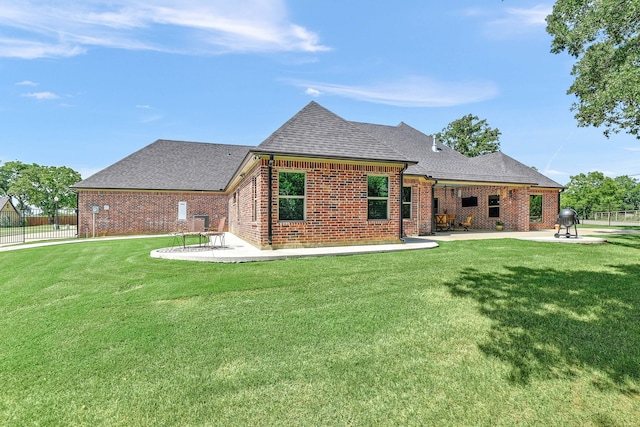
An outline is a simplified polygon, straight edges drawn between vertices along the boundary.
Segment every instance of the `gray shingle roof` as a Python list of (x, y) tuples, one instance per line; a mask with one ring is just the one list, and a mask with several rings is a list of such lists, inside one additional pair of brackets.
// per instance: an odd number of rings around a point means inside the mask
[(164, 140), (158, 140), (75, 185), (74, 188), (136, 189), (213, 191), (224, 190), (235, 172), (252, 147), (243, 146)]
[[(531, 183), (540, 187), (551, 188), (562, 188), (562, 185), (540, 173), (531, 167), (520, 162), (501, 152), (496, 152), (476, 157), (469, 159), (472, 164), (492, 172), (497, 179), (501, 179), (502, 182)], [(522, 181), (516, 181), (519, 177)], [(508, 181), (508, 179), (514, 179), (514, 181)]]
[(385, 142), (378, 140), (375, 136), (364, 131), (353, 123), (345, 120), (327, 109), (312, 101), (260, 144), (254, 152), (294, 154), (327, 158), (340, 158), (370, 160), (395, 161), (412, 163), (414, 161)]
[(531, 168), (499, 152), (473, 158), (469, 158), (442, 144), (437, 144), (438, 151), (433, 151), (433, 138), (403, 123), (396, 126), (390, 126), (352, 122), (364, 131), (391, 145), (397, 150), (418, 163), (407, 168), (406, 174), (413, 175), (430, 176), (439, 180), (445, 180), (471, 182), (530, 184), (543, 187), (562, 188), (560, 184), (548, 178)]
[(225, 190), (235, 172), (249, 153), (264, 153), (294, 155), (310, 157), (402, 162), (410, 164), (405, 174), (432, 177), (439, 180), (471, 182), (527, 184), (551, 188), (563, 188), (559, 184), (527, 166), (500, 152), (472, 158), (467, 157), (446, 146), (439, 144), (437, 153), (432, 150), (433, 138), (403, 123), (396, 126), (390, 126), (347, 121), (312, 101), (271, 135), (257, 147), (163, 140), (158, 140), (75, 185), (74, 188), (220, 191)]

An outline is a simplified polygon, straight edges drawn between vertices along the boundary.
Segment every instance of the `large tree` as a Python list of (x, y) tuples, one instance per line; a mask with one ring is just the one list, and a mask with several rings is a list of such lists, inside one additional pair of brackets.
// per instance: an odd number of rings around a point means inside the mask
[(605, 136), (622, 131), (640, 137), (640, 0), (557, 0), (552, 12), (547, 18), (547, 32), (553, 36), (551, 52), (558, 53), (565, 51), (577, 59), (570, 74), (575, 75), (575, 80), (568, 90), (568, 94), (573, 94), (578, 98), (572, 107), (579, 126), (605, 127)]
[(613, 211), (633, 209), (639, 203), (640, 185), (635, 179), (625, 176), (614, 178), (606, 177), (602, 172), (594, 171), (586, 174), (582, 173), (571, 177), (570, 181), (561, 195), (561, 207), (572, 207), (583, 217), (589, 217), (593, 212), (602, 211)]
[[(60, 208), (75, 208), (77, 203), (76, 197), (69, 187), (81, 180), (81, 174), (68, 167), (43, 166), (36, 164), (25, 165), (21, 164), (20, 171), (9, 180), (6, 193), (18, 200), (20, 209), (27, 209), (31, 206), (40, 208), (52, 217), (56, 206)], [(54, 201), (57, 196), (58, 202)]]
[(16, 183), (21, 176), (23, 172), (32, 167), (33, 165), (26, 164), (19, 161), (9, 161), (0, 166), (0, 195), (8, 196), (12, 197), (16, 202), (17, 200), (16, 206), (19, 210), (23, 210), (27, 209), (28, 203), (28, 198), (27, 194), (23, 193), (20, 188), (15, 187)]
[(469, 114), (459, 119), (453, 121), (445, 128), (435, 136), (446, 145), (467, 156), (472, 157), (495, 152), (500, 150), (499, 137), (501, 133), (497, 128), (494, 129), (490, 128), (485, 119), (481, 120), (475, 115)]

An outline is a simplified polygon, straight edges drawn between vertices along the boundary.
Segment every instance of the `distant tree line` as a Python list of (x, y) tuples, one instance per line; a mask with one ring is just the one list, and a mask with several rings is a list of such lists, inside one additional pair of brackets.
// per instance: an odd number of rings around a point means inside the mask
[(0, 196), (8, 196), (12, 198), (17, 209), (21, 211), (30, 211), (34, 208), (38, 208), (51, 217), (55, 214), (55, 208), (77, 208), (77, 199), (75, 193), (71, 192), (70, 186), (81, 180), (81, 175), (76, 171), (68, 167), (44, 166), (36, 164), (26, 164), (19, 161), (10, 161), (0, 165)]
[(565, 189), (561, 194), (561, 207), (570, 207), (576, 210), (581, 217), (590, 217), (594, 212), (636, 210), (640, 209), (640, 184), (639, 180), (626, 175), (613, 178), (605, 176), (602, 172), (596, 172), (583, 173), (571, 177)]

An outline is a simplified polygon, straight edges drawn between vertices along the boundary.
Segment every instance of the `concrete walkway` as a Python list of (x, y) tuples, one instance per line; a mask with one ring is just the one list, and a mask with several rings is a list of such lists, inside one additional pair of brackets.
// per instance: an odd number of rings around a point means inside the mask
[[(158, 249), (151, 252), (151, 257), (166, 259), (227, 263), (280, 260), (305, 257), (332, 256), (428, 249), (439, 247), (438, 241), (515, 238), (516, 239), (565, 244), (590, 244), (605, 243), (606, 239), (602, 237), (591, 237), (583, 236), (568, 238), (563, 237), (555, 238), (553, 230), (522, 232), (473, 230), (468, 232), (461, 231), (436, 233), (436, 235), (420, 237), (409, 237), (404, 239), (405, 244), (392, 244), (306, 248), (267, 250), (261, 250), (244, 241), (231, 233), (226, 233), (226, 246), (213, 248), (205, 246), (189, 246), (185, 249), (178, 247)], [(585, 229), (588, 234), (597, 234), (595, 229)], [(612, 229), (604, 231), (611, 234)]]

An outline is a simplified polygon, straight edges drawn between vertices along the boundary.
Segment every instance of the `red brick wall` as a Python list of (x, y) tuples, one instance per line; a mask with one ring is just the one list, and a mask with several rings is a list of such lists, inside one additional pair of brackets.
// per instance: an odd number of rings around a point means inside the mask
[[(335, 163), (312, 161), (276, 159), (272, 169), (272, 248), (315, 246), (325, 246), (372, 243), (399, 242), (400, 232), (400, 166)], [(268, 165), (265, 159), (261, 165), (248, 174), (235, 191), (236, 195), (231, 197), (229, 210), (232, 218), (232, 231), (242, 238), (259, 247), (268, 248), (268, 226), (266, 219), (268, 208)], [(306, 173), (306, 217), (304, 221), (278, 221), (278, 173), (284, 171)], [(368, 175), (389, 175), (389, 220), (367, 220), (367, 179)], [(258, 198), (260, 221), (251, 221), (251, 211), (253, 203), (252, 184), (254, 175), (259, 183)]]
[(555, 223), (559, 212), (558, 197), (559, 193), (558, 189), (548, 189), (550, 190), (536, 189), (532, 188), (530, 192), (531, 195), (538, 194), (542, 194), (543, 198), (542, 203), (542, 222), (538, 223), (531, 223), (529, 228), (534, 230), (543, 229), (552, 229)]
[(267, 189), (267, 161), (263, 160), (252, 169), (244, 178), (229, 197), (229, 230), (236, 235), (256, 246), (264, 246), (263, 242), (267, 242), (267, 200), (268, 196)]
[(433, 182), (427, 181), (423, 178), (404, 176), (404, 186), (410, 186), (412, 189), (412, 199), (411, 218), (407, 219), (403, 219), (403, 231), (405, 236), (427, 235), (431, 234), (432, 228), (432, 189)]
[[(95, 236), (167, 233), (188, 227), (188, 220), (196, 215), (209, 215), (210, 228), (216, 228), (219, 218), (228, 217), (227, 196), (219, 193), (155, 191), (121, 191), (99, 190), (79, 190), (78, 206), (79, 212), (79, 220), (78, 231), (81, 236), (94, 234), (92, 206), (99, 206), (99, 211), (95, 217)], [(187, 202), (187, 221), (178, 221), (178, 202)], [(105, 206), (110, 207), (106, 211)]]
[[(400, 167), (302, 161), (277, 160), (273, 167), (272, 202), (273, 247), (338, 245), (395, 242), (399, 240), (400, 194)], [(265, 159), (253, 168), (231, 194), (195, 192), (79, 190), (79, 235), (93, 235), (92, 206), (99, 206), (100, 210), (96, 215), (95, 236), (138, 234), (168, 233), (188, 226), (188, 221), (178, 221), (178, 202), (187, 201), (187, 219), (197, 215), (209, 215), (211, 229), (215, 229), (221, 217), (227, 218), (227, 229), (255, 246), (268, 248), (268, 163)], [(474, 214), (473, 229), (494, 229), (496, 219), (488, 218), (488, 195), (500, 194), (500, 217), (507, 230), (552, 229), (558, 214), (558, 191), (554, 189), (473, 186), (450, 189), (435, 187), (435, 197), (439, 198), (440, 212), (456, 213), (456, 222), (463, 221), (470, 212)], [(306, 173), (307, 194), (306, 222), (278, 222), (278, 171), (298, 171)], [(431, 234), (432, 229), (432, 183), (422, 178), (405, 176), (404, 185), (412, 187), (412, 218), (403, 220), (403, 232), (406, 236)], [(390, 176), (389, 221), (367, 221), (367, 175), (386, 175)], [(543, 194), (543, 220), (539, 223), (529, 223), (529, 196), (533, 194)], [(461, 207), (461, 197), (478, 197), (478, 207)], [(256, 203), (256, 215), (254, 218), (254, 196)]]

